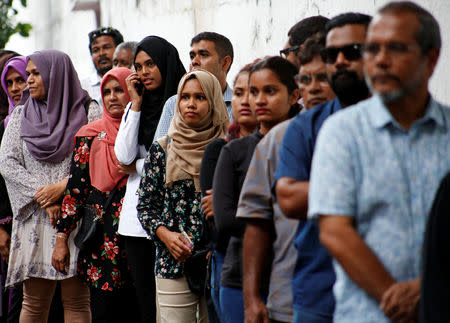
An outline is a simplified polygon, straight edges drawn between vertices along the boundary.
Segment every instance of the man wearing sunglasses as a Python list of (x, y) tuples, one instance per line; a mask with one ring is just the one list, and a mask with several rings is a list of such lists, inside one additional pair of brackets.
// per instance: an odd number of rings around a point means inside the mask
[(326, 65), (327, 73), (331, 86), (337, 97), (333, 100), (319, 105), (294, 118), (286, 131), (280, 150), (280, 160), (276, 171), (274, 185), (278, 202), (283, 212), (286, 216), (303, 220), (299, 224), (294, 242), (297, 249), (297, 259), (292, 283), (294, 298), (294, 323), (314, 322), (329, 323), (333, 322), (334, 300), (332, 289), (335, 279), (331, 257), (326, 249), (320, 243), (317, 223), (305, 221), (308, 207), (309, 176), (316, 137), (320, 128), (327, 117), (345, 107), (368, 97), (369, 93), (364, 85), (363, 70), (361, 53), (346, 49), (363, 45), (368, 25), (372, 17), (363, 14), (355, 13), (345, 13), (330, 20), (325, 27), (326, 35), (326, 50), (321, 52)]
[(298, 68), (300, 67), (300, 62), (298, 58), (298, 54), (299, 50), (308, 37), (318, 32), (323, 30), (323, 26), (326, 24), (329, 19), (319, 15), (320, 16), (314, 16), (303, 19), (290, 28), (288, 32), (288, 41), (283, 49), (278, 52), (280, 52), (280, 56), (286, 59), (293, 64)]
[[(390, 2), (380, 9), (369, 26), (364, 52), (364, 69), (366, 78), (374, 96), (328, 119), (318, 137), (311, 175), (308, 218), (319, 218), (320, 240), (336, 260), (336, 303), (335, 322), (417, 322), (423, 238), (426, 223), (439, 183), (450, 168), (450, 109), (434, 100), (428, 91), (428, 83), (438, 60), (441, 44), (439, 25), (429, 12), (411, 1)], [(441, 322), (439, 312), (435, 312), (435, 319), (429, 319), (425, 322)], [(448, 286), (439, 281), (435, 286), (442, 285), (448, 297)], [(448, 298), (443, 301), (448, 309)]]

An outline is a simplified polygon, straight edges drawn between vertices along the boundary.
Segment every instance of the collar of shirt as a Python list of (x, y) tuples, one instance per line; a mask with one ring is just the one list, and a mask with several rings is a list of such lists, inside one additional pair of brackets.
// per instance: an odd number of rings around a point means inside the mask
[[(371, 114), (371, 119), (375, 128), (382, 128), (390, 124), (391, 124), (398, 128), (402, 128), (394, 118), (388, 109), (384, 104), (381, 99), (379, 95), (375, 95), (371, 98), (370, 98), (372, 105), (369, 111), (370, 116)], [(439, 127), (444, 127), (446, 126), (443, 113), (439, 104), (430, 96), (430, 99), (426, 109), (425, 116), (418, 120), (413, 123), (418, 125), (426, 123), (430, 121), (434, 121)]]
[(223, 94), (223, 96), (225, 103), (227, 103), (231, 102), (233, 92), (231, 88), (230, 88), (228, 84), (227, 84), (226, 88)]
[(102, 77), (100, 77), (97, 73), (96, 71), (95, 73), (93, 73), (90, 77), (89, 81), (91, 86), (96, 86), (101, 84)]

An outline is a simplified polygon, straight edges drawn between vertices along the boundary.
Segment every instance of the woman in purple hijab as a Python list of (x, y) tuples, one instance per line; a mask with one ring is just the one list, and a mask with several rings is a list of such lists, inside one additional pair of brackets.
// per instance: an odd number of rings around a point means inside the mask
[[(6, 187), (3, 179), (0, 175), (0, 254), (2, 259), (1, 264), (1, 287), (0, 294), (2, 302), (1, 311), (1, 318), (6, 320), (6, 317), (18, 320), (18, 315), (20, 311), (22, 301), (22, 288), (12, 289), (5, 292), (4, 288), (7, 272), (7, 265), (9, 254), (11, 229), (12, 223), (12, 212)], [(0, 78), (0, 82), (7, 97), (9, 106), (8, 111), (8, 117), (0, 122), (0, 141), (2, 137), (10, 115), (16, 105), (20, 100), (22, 91), (26, 88), (26, 58), (22, 56), (17, 56), (9, 59), (4, 65)], [(15, 303), (20, 306), (13, 306)]]
[(54, 227), (56, 218), (60, 211), (60, 199), (64, 192), (67, 180), (74, 143), (74, 136), (81, 126), (100, 117), (102, 112), (98, 106), (81, 87), (77, 74), (68, 55), (56, 50), (42, 50), (28, 56), (26, 69), (28, 88), (23, 91), (21, 99), (11, 115), (4, 136), (3, 144), (0, 148), (1, 173), (6, 183), (13, 213), (13, 225), (6, 288), (23, 282), (23, 303), (20, 322), (47, 322), (51, 302), (57, 281), (61, 281), (61, 291), (65, 322), (90, 322), (89, 289), (75, 277), (78, 251), (72, 240), (68, 241), (71, 257), (67, 264), (65, 274), (55, 271), (51, 265), (53, 247), (58, 236)]

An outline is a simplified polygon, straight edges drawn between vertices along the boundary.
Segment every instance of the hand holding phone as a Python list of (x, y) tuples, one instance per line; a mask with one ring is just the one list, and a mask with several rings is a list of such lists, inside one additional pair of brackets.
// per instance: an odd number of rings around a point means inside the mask
[(136, 83), (134, 83), (134, 86), (136, 90), (138, 95), (141, 96), (142, 96), (144, 88), (144, 84), (138, 79)]

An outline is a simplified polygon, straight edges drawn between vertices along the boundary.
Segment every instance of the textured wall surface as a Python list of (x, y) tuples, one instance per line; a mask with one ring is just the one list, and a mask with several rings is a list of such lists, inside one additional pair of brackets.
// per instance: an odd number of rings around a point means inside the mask
[[(203, 31), (216, 31), (229, 37), (235, 47), (235, 60), (229, 75), (229, 82), (232, 82), (234, 75), (240, 67), (258, 57), (277, 54), (286, 42), (288, 29), (298, 21), (308, 16), (320, 14), (329, 17), (347, 11), (357, 11), (374, 15), (376, 9), (389, 1), (383, 0), (198, 0), (99, 0), (101, 8), (101, 25), (110, 25), (119, 29), (127, 40), (139, 40), (150, 34), (162, 36), (174, 44), (178, 49), (183, 62), (188, 69), (189, 60), (188, 56), (191, 38), (197, 33)], [(13, 37), (8, 45), (9, 48), (19, 50), (25, 55), (39, 48), (56, 48), (68, 52), (71, 56), (81, 76), (93, 71), (87, 46), (87, 33), (95, 27), (95, 17), (92, 11), (71, 11), (75, 0), (28, 0), (29, 6), (20, 16), (31, 22), (34, 27), (31, 38), (25, 40), (17, 36)], [(431, 92), (441, 101), (450, 104), (450, 18), (450, 0), (414, 0), (434, 14), (440, 24), (443, 38), (443, 47), (438, 65), (431, 82)]]

